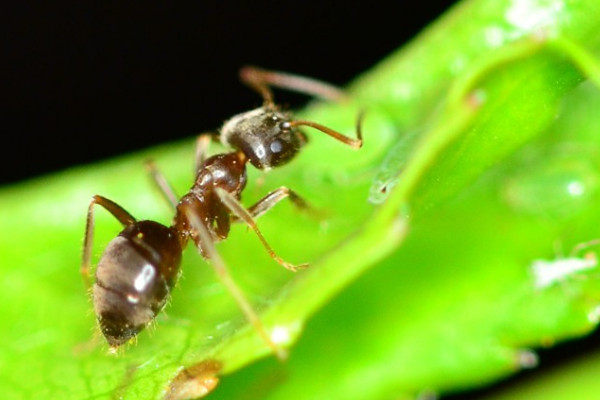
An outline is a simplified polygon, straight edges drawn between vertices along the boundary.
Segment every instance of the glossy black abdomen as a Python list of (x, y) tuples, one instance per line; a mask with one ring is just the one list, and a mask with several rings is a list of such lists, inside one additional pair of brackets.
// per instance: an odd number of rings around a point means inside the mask
[(172, 229), (152, 221), (140, 221), (126, 228), (114, 239), (108, 245), (98, 264), (93, 292), (94, 307), (102, 332), (111, 346), (119, 346), (138, 334), (156, 315), (164, 306), (177, 279), (181, 260), (181, 247), (178, 237)]

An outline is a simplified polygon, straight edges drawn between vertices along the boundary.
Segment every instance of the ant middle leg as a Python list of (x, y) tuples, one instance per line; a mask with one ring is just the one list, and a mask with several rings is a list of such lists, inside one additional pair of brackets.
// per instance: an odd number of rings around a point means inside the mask
[(271, 349), (278, 359), (282, 361), (287, 358), (287, 351), (279, 345), (270, 337), (260, 319), (243, 292), (233, 279), (225, 263), (216, 249), (211, 235), (196, 213), (188, 206), (184, 206), (184, 211), (191, 226), (198, 236), (196, 243), (197, 248), (200, 254), (205, 256), (213, 267), (219, 278), (238, 304), (247, 319), (256, 330), (260, 336)]
[(86, 221), (86, 225), (82, 255), (82, 261), (80, 271), (87, 289), (91, 288), (90, 271), (92, 249), (93, 247), (94, 223), (94, 205), (98, 204), (108, 211), (124, 226), (132, 225), (136, 222), (135, 218), (124, 209), (116, 203), (100, 195), (94, 195), (88, 207)]
[[(217, 187), (215, 190), (220, 199), (238, 220), (245, 222), (255, 233), (270, 256), (272, 258), (283, 267), (293, 272), (308, 267), (307, 263), (296, 265), (292, 264), (286, 261), (275, 253), (260, 231), (251, 212), (244, 207), (232, 194), (221, 188)], [(260, 200), (254, 207), (258, 208), (254, 210), (258, 216), (272, 208), (278, 202), (290, 194), (287, 188), (288, 193), (285, 195), (285, 190), (279, 194), (279, 200), (276, 195), (269, 199), (269, 194), (262, 205)]]
[[(301, 210), (306, 210), (310, 209), (310, 205), (300, 196), (295, 192), (287, 187), (283, 186), (269, 193), (253, 205), (247, 209), (250, 215), (255, 219), (261, 216), (267, 212), (282, 200), (288, 198), (294, 206)], [(235, 216), (234, 221), (238, 220), (237, 216)]]

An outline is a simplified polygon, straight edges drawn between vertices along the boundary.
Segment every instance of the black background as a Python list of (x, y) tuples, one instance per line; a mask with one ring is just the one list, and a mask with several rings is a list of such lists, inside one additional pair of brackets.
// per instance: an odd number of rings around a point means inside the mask
[[(302, 74), (342, 85), (406, 42), (451, 5), (452, 1), (428, 1), (425, 8), (413, 2), (360, 2), (292, 1), (280, 2), (263, 0), (231, 3), (206, 1), (189, 6), (180, 3), (120, 2), (45, 2), (34, 7), (15, 2), (1, 10), (8, 39), (2, 56), (4, 69), (2, 86), (0, 184), (15, 182), (75, 165), (94, 161), (217, 128), (230, 116), (261, 104), (258, 95), (239, 83), (237, 73), (241, 66), (248, 64)], [(595, 339), (590, 337), (541, 353), (542, 365), (551, 366), (567, 357), (586, 351)], [(486, 391), (452, 396), (456, 399), (476, 398)], [(276, 97), (293, 103), (301, 100), (278, 92)]]
[(15, 2), (2, 12), (9, 37), (4, 58), (6, 87), (1, 90), (4, 101), (1, 131), (4, 142), (0, 183), (13, 182), (73, 165), (85, 163), (218, 128), (226, 118), (260, 104), (260, 97), (239, 83), (237, 72), (245, 63), (297, 73), (342, 85), (377, 62), (404, 43), (451, 5), (452, 1), (429, 2), (426, 10), (410, 2), (363, 2), (289, 1), (225, 2), (198, 2), (191, 6), (173, 2), (45, 2), (35, 7)]

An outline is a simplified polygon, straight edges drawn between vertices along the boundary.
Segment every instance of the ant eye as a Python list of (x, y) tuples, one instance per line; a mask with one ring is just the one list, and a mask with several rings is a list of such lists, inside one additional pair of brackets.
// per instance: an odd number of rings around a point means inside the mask
[(280, 118), (276, 115), (272, 115), (271, 117), (272, 121), (276, 122), (280, 120)]
[(291, 129), (291, 125), (289, 121), (284, 121), (279, 124), (279, 128), (282, 130), (289, 130)]
[(283, 145), (281, 141), (279, 140), (274, 140), (270, 145), (270, 150), (274, 153), (278, 153), (282, 151), (283, 147)]

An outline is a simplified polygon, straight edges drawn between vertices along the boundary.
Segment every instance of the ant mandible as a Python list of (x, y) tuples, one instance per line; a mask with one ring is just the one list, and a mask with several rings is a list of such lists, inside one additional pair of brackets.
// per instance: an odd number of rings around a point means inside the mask
[(329, 99), (340, 99), (344, 97), (340, 90), (322, 82), (289, 74), (246, 67), (240, 71), (241, 80), (262, 95), (264, 102), (262, 107), (237, 115), (226, 121), (220, 131), (221, 141), (235, 151), (206, 157), (210, 134), (200, 135), (197, 142), (195, 182), (188, 193), (179, 199), (162, 175), (152, 163), (148, 164), (152, 178), (175, 210), (175, 216), (170, 227), (148, 219), (139, 221), (118, 204), (100, 195), (94, 195), (88, 207), (81, 271), (89, 289), (89, 281), (94, 225), (94, 205), (100, 205), (114, 216), (125, 228), (109, 243), (98, 263), (92, 288), (93, 306), (101, 331), (113, 351), (134, 337), (152, 321), (165, 305), (179, 275), (182, 251), (190, 240), (194, 243), (201, 255), (207, 259), (239, 305), (248, 320), (278, 357), (284, 359), (285, 353), (268, 335), (246, 297), (231, 277), (225, 264), (213, 245), (228, 236), (231, 222), (244, 222), (253, 230), (271, 257), (286, 269), (294, 271), (307, 265), (294, 266), (277, 255), (258, 229), (255, 219), (269, 210), (283, 199), (288, 198), (298, 207), (306, 207), (305, 202), (294, 192), (286, 187), (281, 187), (269, 193), (250, 208), (245, 208), (239, 201), (247, 180), (246, 167), (247, 162), (262, 170), (274, 168), (290, 161), (307, 141), (306, 136), (296, 128), (303, 126), (312, 127), (354, 148), (362, 147), (361, 120), (360, 114), (357, 125), (357, 138), (353, 139), (315, 122), (295, 119), (275, 105), (269, 85)]

